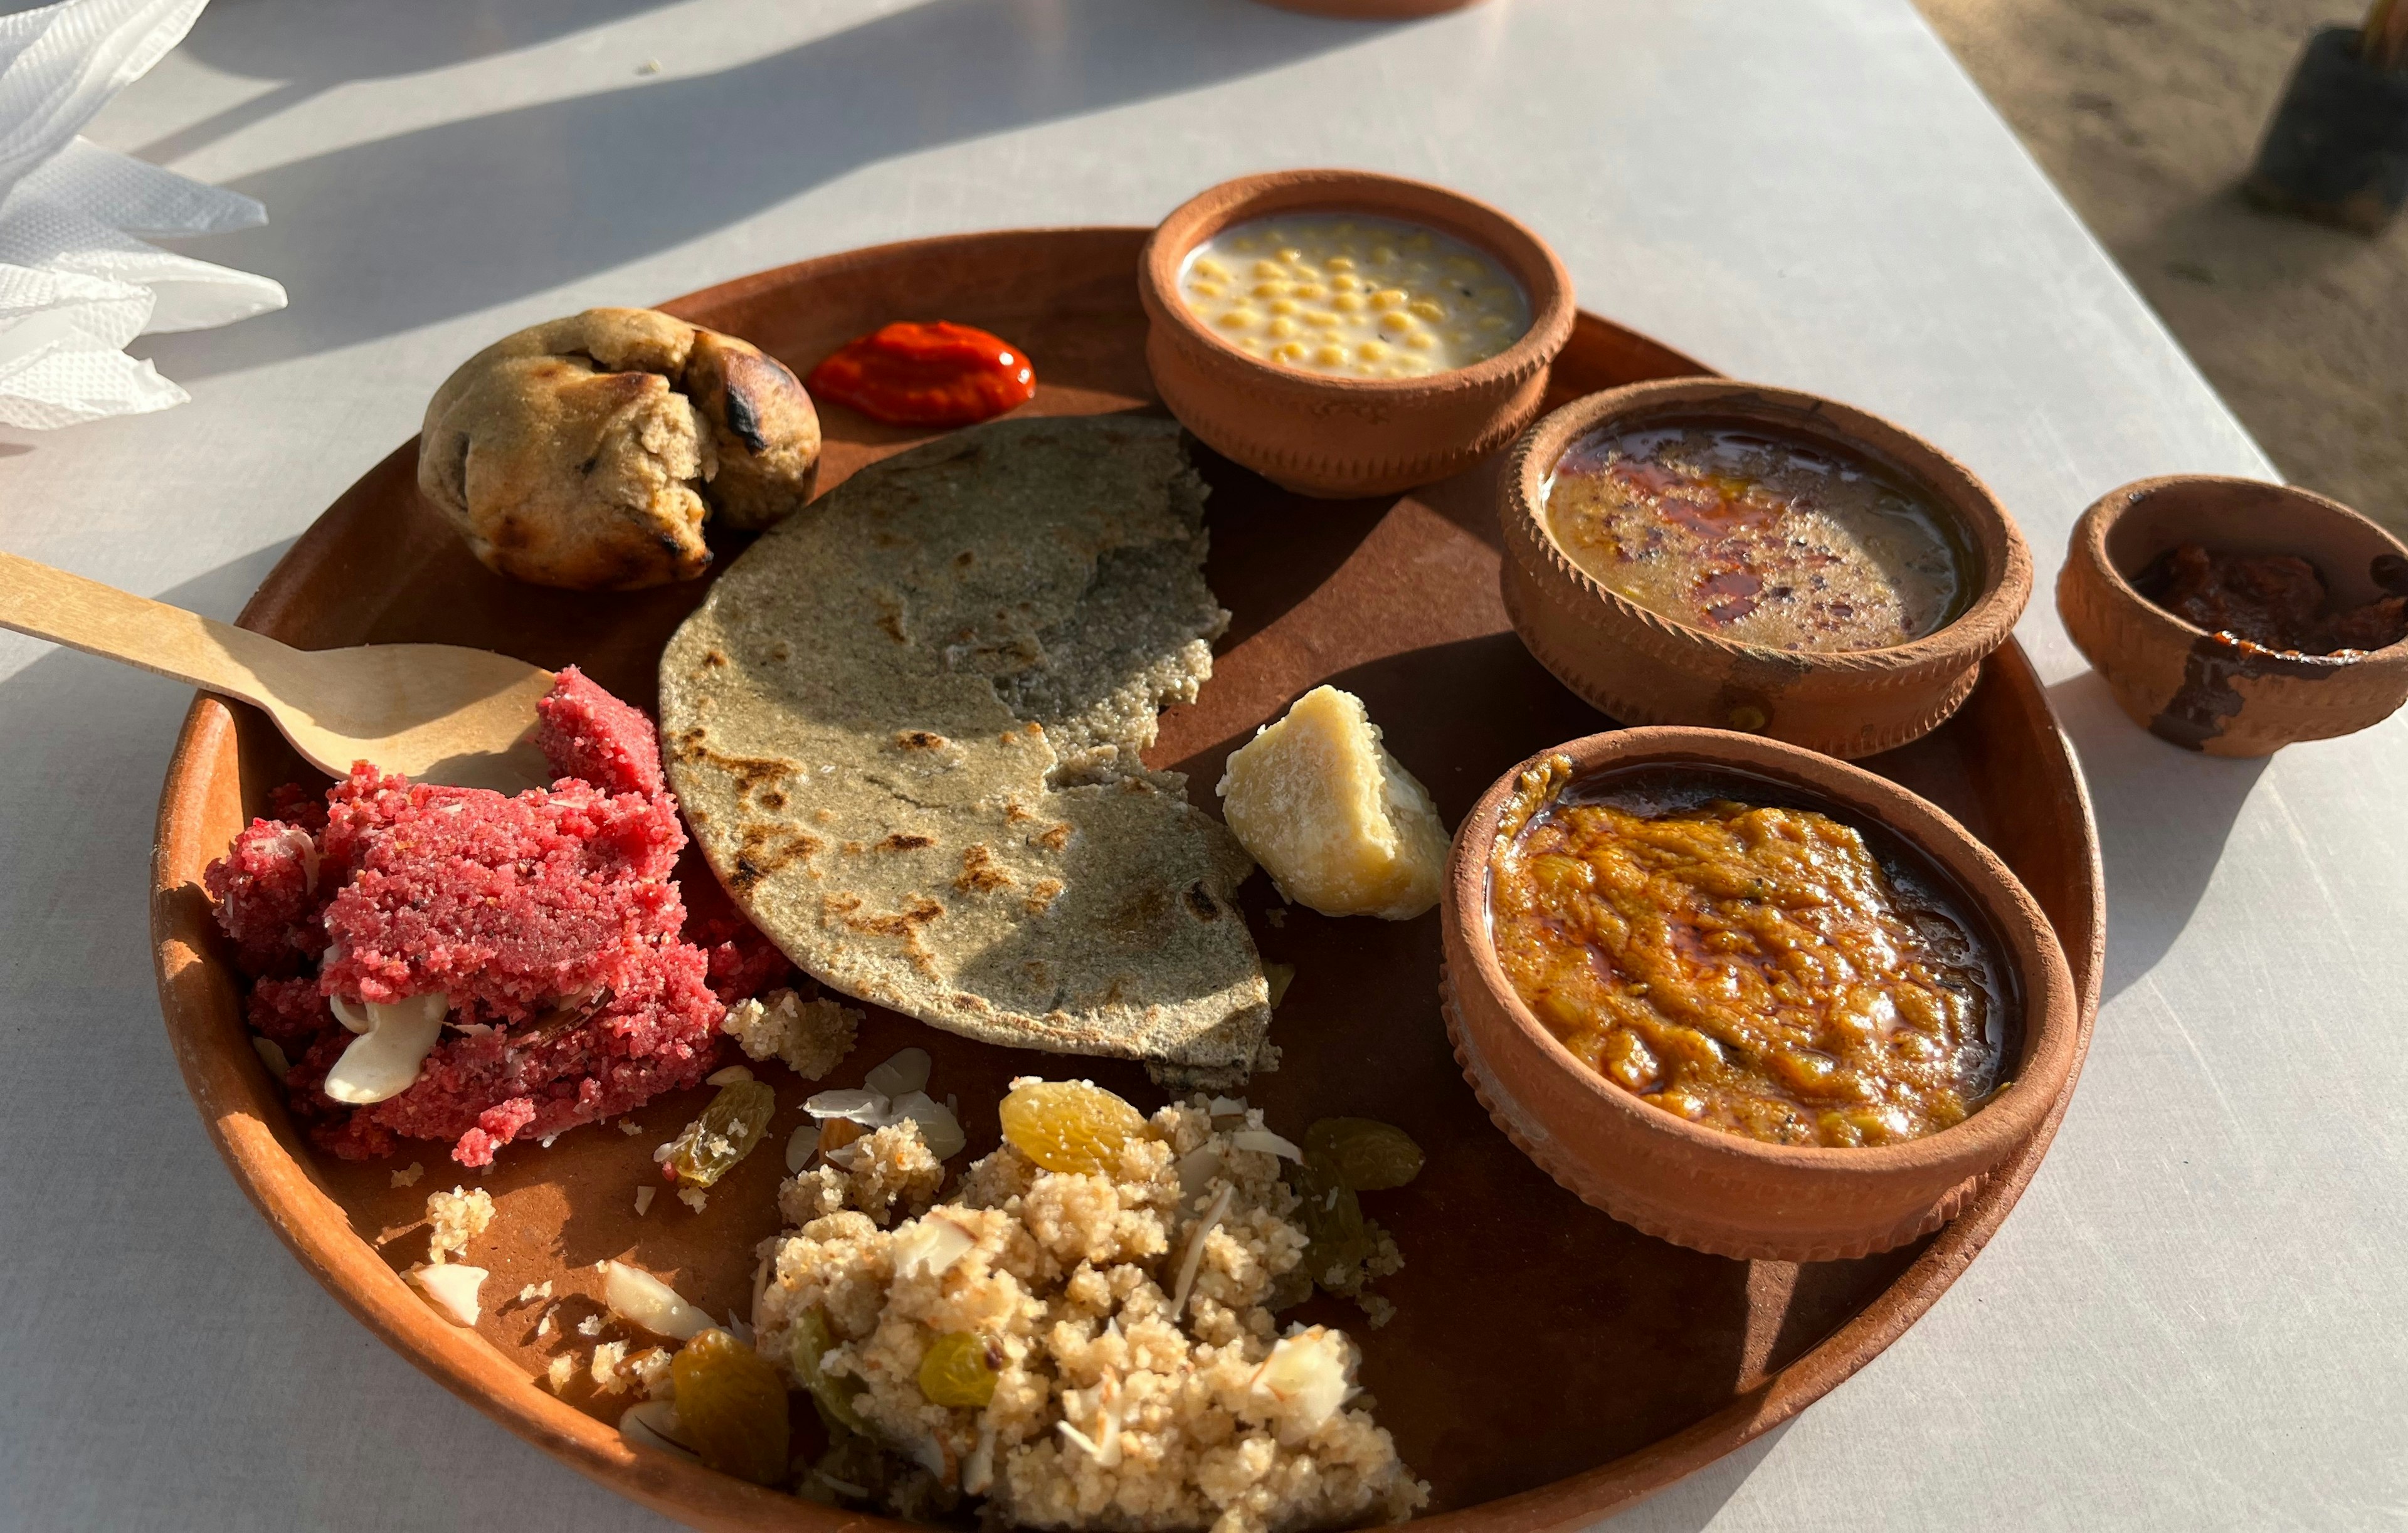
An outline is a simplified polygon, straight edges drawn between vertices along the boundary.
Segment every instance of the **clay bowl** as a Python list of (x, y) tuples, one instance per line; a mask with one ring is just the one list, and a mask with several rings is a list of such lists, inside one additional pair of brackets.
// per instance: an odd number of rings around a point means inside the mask
[(1481, 0), (1259, 0), (1271, 7), (1339, 19), (1365, 21), (1404, 20), (1431, 16), (1478, 4)]
[(2076, 644), (2108, 682), (2118, 705), (2134, 722), (2177, 745), (2220, 756), (2264, 756), (2292, 742), (2348, 735), (2389, 717), (2408, 696), (2408, 642), (2331, 657), (2276, 652), (2200, 629), (2147, 600), (2130, 582), (2163, 552), (2178, 543), (2195, 542), (2218, 551), (2295, 553), (2316, 566), (2333, 603), (2356, 605), (2408, 590), (2408, 546), (2362, 515), (2323, 496), (2283, 485), (2233, 478), (2178, 474), (2142, 480), (2114, 490), (2092, 505), (2077, 523), (2057, 587), (2057, 610)]
[[(1521, 223), (1481, 202), (1427, 183), (1351, 170), (1289, 170), (1241, 178), (1211, 188), (1175, 209), (1154, 231), (1140, 257), (1138, 287), (1148, 322), (1146, 360), (1161, 398), (1188, 429), (1225, 455), (1293, 491), (1321, 498), (1390, 494), (1451, 475), (1510, 440), (1538, 411), (1551, 363), (1570, 337), (1575, 311), (1569, 275), (1545, 243)], [(1340, 379), (1301, 372), (1249, 355), (1211, 332), (1177, 294), (1180, 267), (1193, 249), (1232, 223), (1304, 210), (1367, 214), (1437, 229), (1487, 252), (1519, 282), (1528, 298), (1533, 322), (1515, 345), (1473, 365), (1412, 379)]]
[[(1941, 809), (1883, 778), (1792, 745), (1721, 730), (1653, 726), (1592, 736), (1530, 758), (1498, 780), (1457, 830), (1443, 888), (1441, 1002), (1458, 1063), (1490, 1117), (1543, 1171), (1587, 1203), (1642, 1231), (1684, 1246), (1732, 1258), (1805, 1262), (1852, 1258), (1899, 1246), (1952, 1219), (1994, 1170), (2041, 1126), (2076, 1062), (2081, 1004), (2064, 955), (2046, 918), (2011, 870)], [(1489, 929), (1487, 881), (1498, 825), (1523, 776), (1562, 757), (1572, 784), (1606, 772), (1649, 765), (1733, 775), (1733, 796), (1805, 804), (1870, 831), (1877, 854), (1905, 849), (1956, 887), (1959, 907), (1978, 914), (2021, 994), (2020, 1052), (2004, 1086), (1963, 1123), (1908, 1143), (1859, 1148), (1776, 1146), (1691, 1123), (1641, 1100), (1582, 1064), (1532, 1015), (1500, 970)]]
[[(1700, 379), (1643, 383), (1591, 394), (1557, 408), (1522, 437), (1506, 466), (1499, 514), (1505, 557), (1499, 580), (1515, 629), (1535, 656), (1570, 689), (1616, 720), (1633, 724), (1699, 725), (1761, 734), (1846, 759), (1894, 749), (1930, 732), (1956, 711), (1976, 683), (1982, 660), (2007, 639), (2028, 599), (2032, 580), (2030, 553), (2011, 516), (1973, 474), (1937, 448), (1878, 416), (1814, 395), (1760, 385)], [(1553, 470), (1567, 450), (1596, 429), (1642, 425), (1661, 419), (1759, 427), (1850, 451), (1900, 473), (1955, 523), (1980, 571), (1973, 597), (1960, 615), (1933, 634), (1894, 648), (1843, 652), (1799, 652), (1732, 641), (1675, 622), (1610, 591), (1573, 563), (1550, 535), (1542, 513)]]

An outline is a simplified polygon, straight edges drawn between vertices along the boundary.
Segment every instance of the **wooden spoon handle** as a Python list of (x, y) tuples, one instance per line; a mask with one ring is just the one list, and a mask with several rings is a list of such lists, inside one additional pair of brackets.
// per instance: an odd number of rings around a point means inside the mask
[(277, 641), (172, 606), (152, 601), (15, 554), (0, 552), (0, 626), (128, 664), (201, 688), (271, 708), (280, 699), (259, 677), (294, 652)]

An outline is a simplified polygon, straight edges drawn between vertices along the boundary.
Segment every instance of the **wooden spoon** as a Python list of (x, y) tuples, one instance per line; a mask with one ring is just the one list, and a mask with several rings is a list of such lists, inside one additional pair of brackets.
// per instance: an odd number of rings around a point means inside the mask
[(447, 645), (399, 644), (305, 652), (243, 629), (122, 591), (14, 554), (0, 552), (0, 625), (128, 664), (261, 708), (310, 764), (339, 779), (359, 760), (422, 781), (512, 792), (549, 781), (551, 774), (531, 739), (535, 702), (553, 685), (552, 673), (493, 652)]

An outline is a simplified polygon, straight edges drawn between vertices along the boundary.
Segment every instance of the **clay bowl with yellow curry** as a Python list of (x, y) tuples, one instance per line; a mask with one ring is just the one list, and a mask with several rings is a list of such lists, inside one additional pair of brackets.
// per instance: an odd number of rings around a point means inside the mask
[(1459, 1065), (1498, 1126), (1563, 1187), (1618, 1219), (1677, 1244), (1735, 1258), (1803, 1261), (1851, 1258), (1903, 1244), (1949, 1220), (2043, 1120), (2074, 1067), (2079, 1004), (2067, 962), (2046, 918), (2006, 866), (1942, 810), (1883, 778), (1800, 748), (1729, 731), (1656, 726), (1592, 736), (1532, 757), (1496, 781), (1455, 834), (1443, 888), (1443, 1010)]
[(1540, 420), (1515, 445), (1503, 474), (1501, 591), (1514, 627), (1537, 660), (1592, 705), (1625, 724), (1730, 727), (1851, 759), (1899, 747), (1940, 726), (1971, 693), (1985, 658), (2007, 639), (2031, 595), (2031, 555), (2012, 518), (1978, 479), (1942, 451), (1877, 416), (1819, 396), (1760, 385), (1698, 378), (1635, 384), (1578, 398)]

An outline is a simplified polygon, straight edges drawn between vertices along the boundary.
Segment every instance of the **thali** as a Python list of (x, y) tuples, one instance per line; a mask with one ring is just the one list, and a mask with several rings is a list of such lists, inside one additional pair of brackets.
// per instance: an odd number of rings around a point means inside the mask
[[(1248, 1093), (1276, 1122), (1362, 1114), (1401, 1125), (1429, 1152), (1426, 1172), (1379, 1208), (1408, 1264), (1381, 1288), (1398, 1313), (1377, 1331), (1340, 1300), (1314, 1298), (1300, 1314), (1348, 1328), (1364, 1345), (1363, 1377), (1405, 1460), (1432, 1483), (1431, 1522), (1514, 1530), (1580, 1526), (1627, 1505), (1778, 1425), (1849, 1376), (1927, 1311), (2002, 1222), (2044, 1154), (2066, 1099), (1955, 1221), (1928, 1239), (1866, 1260), (1802, 1265), (1725, 1261), (1641, 1236), (1562, 1192), (1493, 1127), (1464, 1083), (1439, 1015), (1437, 922), (1330, 921), (1297, 907), (1272, 923), (1268, 881), (1255, 879), (1244, 900), (1264, 957), (1297, 968), (1272, 1033), (1285, 1058)], [(240, 1184), (303, 1264), (386, 1343), (499, 1422), (596, 1480), (695, 1526), (834, 1527), (870, 1520), (760, 1489), (621, 1440), (613, 1400), (541, 1383), (563, 1332), (536, 1336), (534, 1309), (496, 1302), (472, 1332), (440, 1319), (397, 1275), (417, 1254), (424, 1193), (463, 1177), (428, 1145), (424, 1182), (395, 1187), (388, 1163), (339, 1163), (306, 1146), (247, 1039), (236, 975), (200, 885), (201, 871), (278, 784), (308, 776), (262, 715), (202, 696), (188, 716), (163, 795), (154, 873), (153, 939), (166, 1026), (203, 1118)], [(1225, 755), (1303, 691), (1327, 681), (1359, 695), (1454, 824), (1499, 771), (1538, 749), (1612, 726), (1541, 669), (1511, 630), (1498, 592), (1494, 461), (1442, 483), (1379, 501), (1306, 502), (1200, 449), (1212, 544), (1207, 579), (1234, 617), (1198, 701), (1168, 711), (1147, 765), (1181, 770), (1207, 807)], [(801, 370), (846, 338), (897, 316), (938, 314), (1014, 337), (1039, 364), (1039, 414), (1154, 408), (1133, 277), (1143, 229), (999, 231), (833, 255), (735, 280), (662, 307), (753, 342)], [(421, 639), (490, 647), (552, 668), (573, 662), (629, 702), (652, 706), (658, 653), (704, 582), (621, 595), (518, 586), (479, 566), (415, 488), (413, 443), (394, 451), (336, 501), (278, 565), (243, 613), (244, 624), (305, 648)], [(496, 1298), (550, 1282), (566, 1325), (600, 1310), (597, 1261), (618, 1257), (659, 1274), (716, 1314), (742, 1309), (759, 1239), (776, 1231), (777, 1156), (754, 1155), (695, 1213), (672, 1204), (639, 1216), (629, 1193), (654, 1171), (650, 1148), (699, 1110), (698, 1091), (652, 1103), (635, 1138), (593, 1128), (509, 1153), (478, 1176), (500, 1211), (480, 1252)], [(1945, 807), (2015, 869), (2057, 929), (2083, 998), (2083, 1044), (2096, 1006), (2104, 923), (2098, 851), (2081, 780), (2028, 658), (2010, 641), (1956, 719), (1923, 740), (1864, 764)], [(1061, 1061), (980, 1045), (873, 1009), (854, 1067), (911, 1042), (929, 1048), (977, 1153), (993, 1144), (1005, 1082)], [(1555, 367), (1549, 405), (1605, 387), (1708, 368), (1586, 312)], [(925, 437), (830, 410), (820, 488)], [(1081, 1060), (1077, 1070), (1144, 1105), (1161, 1099), (1136, 1066)], [(777, 1070), (780, 1142), (810, 1087)]]

